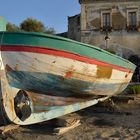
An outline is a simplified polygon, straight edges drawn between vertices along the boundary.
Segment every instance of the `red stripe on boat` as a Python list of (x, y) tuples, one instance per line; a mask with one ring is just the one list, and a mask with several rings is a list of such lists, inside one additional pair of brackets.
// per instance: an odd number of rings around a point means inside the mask
[(59, 50), (48, 48), (44, 47), (46, 48), (37, 47), (27, 46), (22, 46), (2, 45), (0, 48), (1, 51), (5, 51), (20, 52), (28, 52), (37, 53), (46, 54), (50, 55), (59, 56), (72, 59), (87, 63), (92, 64), (103, 66), (108, 66), (121, 71), (127, 72), (131, 73), (129, 72), (133, 72), (132, 71), (126, 68), (115, 65), (108, 63), (104, 62), (94, 59), (83, 56), (81, 56), (78, 54), (76, 54), (60, 50)]

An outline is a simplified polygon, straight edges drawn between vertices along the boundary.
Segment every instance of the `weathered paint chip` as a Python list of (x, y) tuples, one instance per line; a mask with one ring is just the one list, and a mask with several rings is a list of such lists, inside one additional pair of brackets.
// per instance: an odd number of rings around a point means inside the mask
[(105, 78), (110, 79), (112, 74), (112, 67), (98, 66), (97, 65), (97, 70), (96, 74), (97, 78)]

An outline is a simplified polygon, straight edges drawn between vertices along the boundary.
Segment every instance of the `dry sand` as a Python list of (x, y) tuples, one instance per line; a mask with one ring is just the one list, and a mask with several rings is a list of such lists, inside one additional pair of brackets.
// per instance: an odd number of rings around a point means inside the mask
[(79, 118), (81, 121), (81, 125), (70, 131), (62, 135), (58, 136), (53, 134), (53, 130), (55, 127), (53, 121), (45, 122), (38, 124), (27, 126), (22, 126), (18, 128), (18, 129), (8, 133), (0, 136), (0, 139), (9, 140), (140, 140), (140, 98), (139, 98), (134, 101), (129, 102), (129, 104), (127, 103), (120, 103), (116, 104), (116, 108), (112, 108), (107, 106), (93, 106), (80, 111), (66, 116), (73, 116)]

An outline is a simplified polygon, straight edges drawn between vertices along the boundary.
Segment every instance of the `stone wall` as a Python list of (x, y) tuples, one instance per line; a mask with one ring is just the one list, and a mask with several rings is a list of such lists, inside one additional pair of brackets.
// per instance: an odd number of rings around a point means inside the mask
[(106, 42), (105, 38), (106, 34), (99, 31), (89, 31), (91, 32), (84, 31), (86, 32), (82, 32), (82, 37), (81, 35), (82, 41), (83, 42), (89, 44), (90, 44), (94, 45), (103, 49), (110, 49), (117, 53), (116, 54), (120, 56), (128, 59), (131, 55), (135, 54), (139, 56), (140, 56), (140, 33), (129, 33), (126, 31), (122, 31), (120, 32), (116, 31), (109, 33), (109, 38), (107, 42)]
[(67, 37), (74, 40), (80, 41), (81, 40), (81, 36), (80, 21), (80, 14), (70, 17), (68, 17), (68, 30)]
[(101, 27), (101, 13), (107, 11), (109, 11), (111, 13), (112, 21), (112, 25), (113, 29), (126, 29), (127, 23), (127, 11), (132, 10), (132, 9), (136, 11), (137, 11), (138, 15), (137, 14), (138, 18), (139, 29), (140, 27), (140, 1), (136, 1), (138, 2), (110, 2), (98, 3), (100, 2), (94, 3), (96, 2), (91, 3), (81, 4), (81, 30), (85, 30), (100, 29)]
[[(123, 1), (118, 0), (112, 1), (112, 2), (108, 0), (98, 0), (100, 1), (92, 0), (80, 0), (81, 8), (81, 41), (85, 43), (92, 44), (102, 48), (106, 48), (107, 47), (115, 50), (117, 54), (127, 58), (130, 54), (136, 54), (140, 56), (140, 1), (132, 0), (121, 0)], [(111, 29), (108, 34), (110, 39), (108, 40), (107, 45), (105, 39), (106, 33), (103, 31), (102, 26), (102, 12), (110, 12), (111, 14)], [(128, 12), (131, 11), (136, 11), (137, 15), (137, 27), (136, 29), (132, 31), (129, 29), (128, 22)]]

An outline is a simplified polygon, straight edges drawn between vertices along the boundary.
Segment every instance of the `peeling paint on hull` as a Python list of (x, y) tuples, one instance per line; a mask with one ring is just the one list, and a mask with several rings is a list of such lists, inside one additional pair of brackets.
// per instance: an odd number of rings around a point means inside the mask
[[(41, 122), (49, 120), (57, 117), (62, 116), (69, 113), (74, 112), (93, 105), (97, 104), (98, 102), (106, 100), (110, 96), (106, 97), (88, 97), (80, 98), (68, 97), (50, 96), (42, 94), (39, 94), (34, 92), (24, 91), (27, 94), (28, 100), (22, 100), (28, 102), (28, 106), (26, 106), (26, 111), (24, 107), (23, 110), (21, 106), (21, 110), (18, 109), (20, 104), (17, 103), (15, 99), (17, 96), (20, 90), (20, 89), (12, 87), (9, 85), (6, 77), (5, 72), (1, 72), (3, 73), (1, 76), (1, 93), (3, 101), (3, 104), (6, 116), (10, 121), (16, 124), (23, 125), (27, 125)], [(29, 109), (30, 107), (30, 111)]]
[[(92, 95), (110, 95), (114, 94), (119, 93), (126, 87), (128, 83), (127, 82), (121, 83), (116, 83), (96, 82), (98, 81), (93, 82), (89, 82), (75, 79), (71, 78), (69, 79), (65, 78), (65, 79), (61, 76), (53, 75), (53, 74), (30, 72), (12, 71), (7, 73), (7, 77), (10, 81), (10, 85), (13, 87), (25, 90), (34, 91), (43, 93), (47, 95), (52, 95), (66, 97), (77, 97), (81, 95), (83, 96), (87, 94), (87, 95), (91, 94)], [(121, 85), (121, 89), (120, 87)]]
[(60, 96), (79, 96), (79, 94), (84, 95), (88, 94), (95, 95), (113, 95), (121, 92), (127, 85), (131, 79), (133, 73), (129, 70), (116, 69), (110, 66), (108, 67), (106, 63), (103, 63), (103, 65), (90, 64), (83, 62), (78, 61), (71, 59), (57, 56), (27, 52), (21, 52), (23, 53), (15, 52), (7, 52), (2, 52), (3, 61), (5, 65), (6, 74), (10, 85), (21, 89), (35, 91), (43, 93), (43, 92), (47, 95), (53, 94)]

